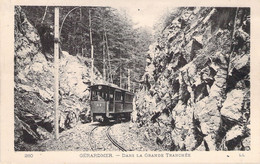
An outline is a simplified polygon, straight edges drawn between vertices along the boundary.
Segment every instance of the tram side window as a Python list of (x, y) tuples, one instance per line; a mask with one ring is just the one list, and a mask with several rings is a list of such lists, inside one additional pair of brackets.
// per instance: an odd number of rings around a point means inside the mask
[(123, 100), (122, 93), (120, 92), (116, 92), (115, 95), (115, 100), (118, 101), (122, 101)]
[(128, 102), (132, 102), (133, 100), (133, 96), (129, 94), (125, 94), (125, 101)]
[(112, 102), (114, 101), (114, 93), (115, 92), (111, 91), (109, 93), (109, 101)]

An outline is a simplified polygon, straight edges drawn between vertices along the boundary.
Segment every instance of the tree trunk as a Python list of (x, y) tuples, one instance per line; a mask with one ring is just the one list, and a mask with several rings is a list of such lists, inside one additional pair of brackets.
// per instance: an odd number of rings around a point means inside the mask
[(109, 82), (113, 83), (113, 77), (111, 73), (111, 69), (110, 56), (108, 44), (108, 41), (106, 32), (105, 31), (105, 35), (106, 49), (108, 57), (109, 69)]
[(46, 16), (47, 11), (48, 7), (46, 5), (45, 10), (41, 23), (42, 24)]
[(103, 36), (103, 48), (102, 46), (103, 54), (103, 77), (106, 82), (106, 62), (105, 57), (106, 59), (105, 50), (105, 44), (104, 33)]
[(91, 51), (91, 84), (93, 84), (94, 78), (94, 50), (92, 40), (92, 34), (91, 19), (91, 10), (89, 10), (89, 22), (90, 36)]

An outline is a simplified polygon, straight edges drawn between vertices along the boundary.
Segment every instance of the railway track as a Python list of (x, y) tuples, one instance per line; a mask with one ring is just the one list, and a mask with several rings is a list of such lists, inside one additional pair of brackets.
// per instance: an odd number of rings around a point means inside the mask
[(93, 136), (93, 134), (94, 130), (98, 128), (98, 126), (96, 126), (87, 134), (89, 135), (88, 140), (90, 146), (92, 151), (95, 151), (96, 149), (96, 145), (93, 146), (93, 140), (92, 142)]
[[(116, 140), (112, 138), (109, 132), (110, 131), (112, 126), (109, 126), (106, 130), (106, 135), (109, 141), (121, 151), (126, 152), (126, 148), (125, 150)], [(100, 126), (96, 126), (88, 133), (87, 134), (89, 135), (88, 140), (90, 146), (92, 151), (96, 151), (97, 149), (95, 143), (94, 145), (95, 141), (93, 138), (94, 138), (93, 135), (94, 137), (93, 132)]]
[(109, 126), (106, 131), (106, 135), (108, 139), (112, 142), (112, 144), (118, 148), (120, 150), (124, 152), (126, 152), (126, 148), (125, 150), (121, 145), (119, 145), (117, 141), (112, 138), (109, 133), (110, 130), (112, 126)]

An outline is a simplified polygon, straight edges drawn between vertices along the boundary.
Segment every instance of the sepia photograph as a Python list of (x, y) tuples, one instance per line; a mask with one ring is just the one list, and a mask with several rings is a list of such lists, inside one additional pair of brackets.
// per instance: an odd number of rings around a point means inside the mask
[[(158, 9), (151, 15), (152, 11), (148, 8), (141, 9), (81, 6), (15, 6), (14, 33), (14, 83), (14, 117), (15, 151), (176, 151), (226, 151), (235, 150), (250, 151), (250, 29), (250, 8), (236, 7), (183, 7)], [(152, 19), (143, 23), (142, 19)]]
[(0, 23), (1, 27), (0, 36), (1, 65), (0, 74), (1, 85), (0, 92), (1, 113), (0, 124), (1, 128), (0, 139), (1, 143), (0, 163), (89, 163), (224, 163), (260, 163), (260, 127), (259, 112), (260, 76), (258, 48), (260, 32), (260, 11), (257, 6), (260, 2), (253, 0), (247, 3), (240, 0), (204, 2), (192, 0), (180, 2), (167, 0), (161, 2), (142, 0), (119, 1), (115, 0), (99, 1), (52, 2), (48, 0), (36, 2), (19, 2), (15, 0), (11, 2), (5, 1), (0, 3)]

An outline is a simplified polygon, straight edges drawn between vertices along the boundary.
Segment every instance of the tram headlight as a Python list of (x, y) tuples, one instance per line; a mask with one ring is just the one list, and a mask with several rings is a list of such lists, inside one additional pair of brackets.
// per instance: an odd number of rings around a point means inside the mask
[(98, 86), (98, 89), (101, 90), (102, 88), (102, 86)]

